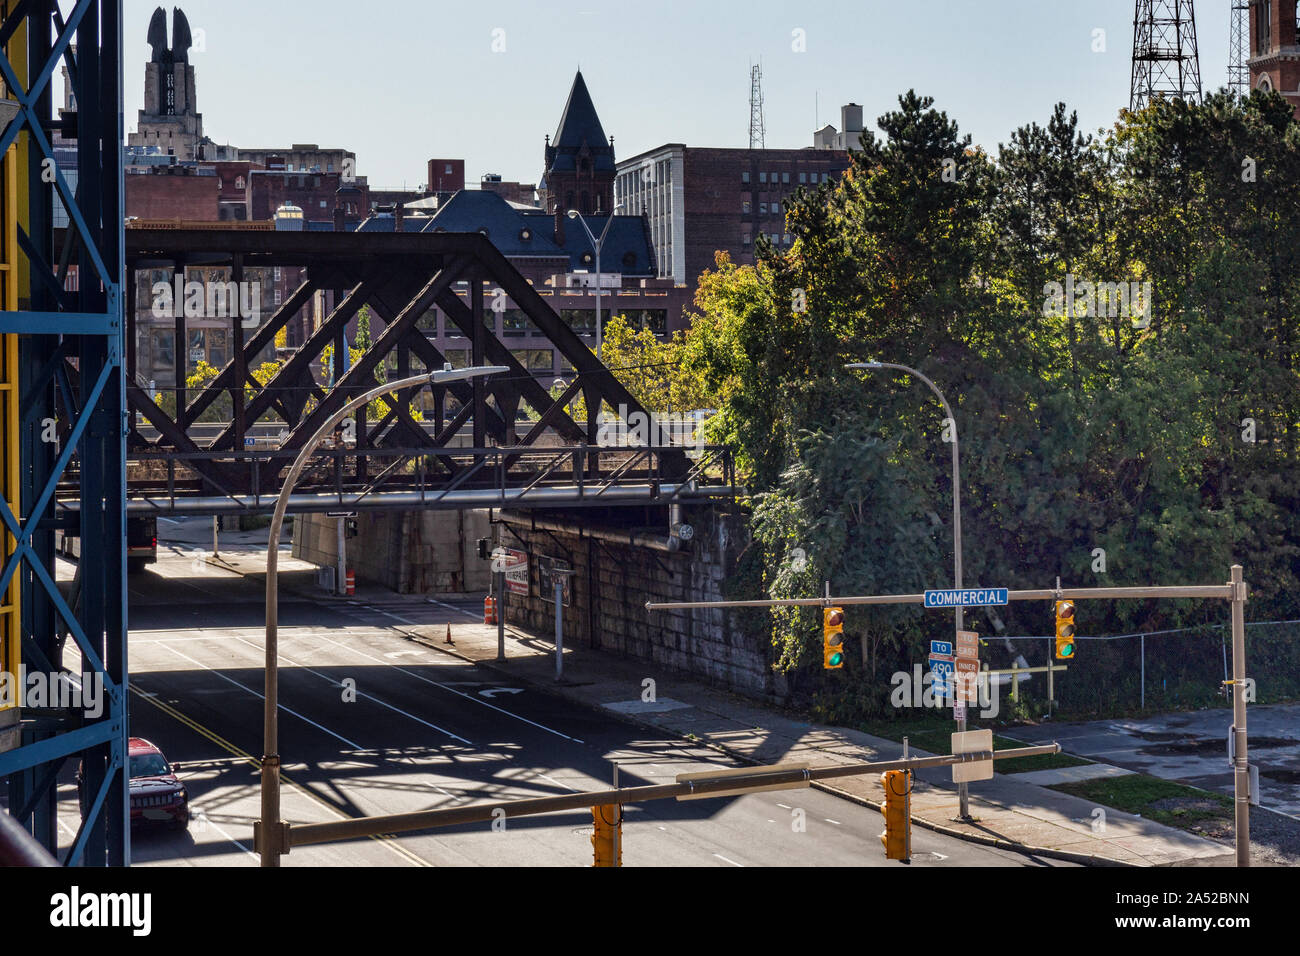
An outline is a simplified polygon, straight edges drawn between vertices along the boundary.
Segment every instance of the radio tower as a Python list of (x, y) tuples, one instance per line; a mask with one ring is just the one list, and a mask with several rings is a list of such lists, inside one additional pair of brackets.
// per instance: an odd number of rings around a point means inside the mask
[(761, 81), (761, 66), (757, 64), (752, 64), (751, 71), (750, 121), (749, 128), (749, 149), (765, 149), (765, 125), (763, 107), (763, 97)]
[(1228, 82), (1229, 89), (1243, 96), (1249, 95), (1250, 79), (1248, 62), (1249, 6), (1248, 0), (1232, 0), (1231, 13)]
[[(1137, 0), (1135, 11), (1130, 103), (1130, 109), (1135, 111), (1144, 107), (1155, 97), (1177, 98), (1200, 103), (1202, 89), (1201, 85), (1193, 4), (1192, 0)], [(1231, 0), (1235, 4), (1242, 0)]]

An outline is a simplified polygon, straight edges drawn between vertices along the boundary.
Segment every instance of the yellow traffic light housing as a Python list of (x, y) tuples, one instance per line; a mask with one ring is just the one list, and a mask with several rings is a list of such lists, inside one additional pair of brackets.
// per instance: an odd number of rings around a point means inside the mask
[(1075, 653), (1075, 636), (1076, 632), (1075, 619), (1075, 604), (1071, 601), (1064, 600), (1056, 602), (1055, 658), (1059, 660), (1071, 659)]
[(885, 800), (881, 810), (887, 828), (879, 836), (885, 849), (887, 859), (910, 863), (910, 797), (912, 786), (912, 776), (910, 771), (894, 770), (882, 774), (881, 781), (885, 794)]
[(840, 607), (827, 607), (823, 609), (824, 651), (824, 669), (838, 669), (843, 667), (844, 661), (843, 636), (844, 610)]
[(593, 867), (622, 867), (622, 806), (616, 804), (592, 806), (593, 822), (593, 831), (591, 839), (594, 858)]

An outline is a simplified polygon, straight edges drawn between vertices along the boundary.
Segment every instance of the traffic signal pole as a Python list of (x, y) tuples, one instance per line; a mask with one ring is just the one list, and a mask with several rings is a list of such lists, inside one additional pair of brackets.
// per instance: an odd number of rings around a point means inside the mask
[[(1232, 565), (1229, 582), (1222, 585), (1031, 589), (1006, 591), (1008, 602), (1029, 600), (1060, 601), (1146, 599), (1197, 599), (1230, 601), (1233, 644), (1232, 679), (1233, 698), (1234, 786), (1236, 861), (1238, 866), (1249, 867), (1249, 769), (1247, 757), (1246, 708), (1247, 676), (1244, 637), (1244, 608), (1248, 593), (1241, 565)], [(647, 612), (719, 608), (817, 607), (875, 605), (924, 604), (924, 594), (894, 594), (886, 595), (831, 596), (811, 598), (699, 602), (646, 602)]]

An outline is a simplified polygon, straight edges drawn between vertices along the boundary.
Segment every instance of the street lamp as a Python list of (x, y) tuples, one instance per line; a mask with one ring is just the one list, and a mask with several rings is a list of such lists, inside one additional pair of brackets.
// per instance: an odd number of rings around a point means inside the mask
[(258, 825), (257, 844), (263, 867), (279, 867), (279, 856), (288, 849), (285, 845), (286, 826), (280, 820), (280, 808), (278, 734), (278, 543), (290, 495), (310, 456), (323, 439), (354, 409), (378, 397), (406, 388), (440, 384), (509, 372), (505, 366), (489, 366), (454, 369), (446, 362), (443, 369), (408, 377), (378, 386), (350, 400), (315, 431), (300, 450), (289, 471), (276, 503), (269, 528), (266, 585), (264, 713), (264, 743), (261, 764), (261, 819)]
[(620, 202), (615, 205), (613, 210), (608, 217), (599, 239), (595, 237), (577, 210), (570, 209), (567, 214), (569, 218), (578, 222), (586, 233), (594, 249), (595, 255), (596, 277), (596, 315), (597, 359), (601, 357), (603, 337), (601, 322), (601, 251), (609, 229), (614, 218), (614, 212), (625, 207), (624, 203)]
[[(958, 435), (955, 418), (945, 397), (933, 382), (918, 370), (899, 364), (870, 361), (847, 364), (844, 368), (871, 371), (886, 369), (896, 369), (918, 378), (925, 383), (940, 401), (952, 429), (952, 474), (953, 496), (954, 561), (954, 588), (959, 589), (963, 587), (960, 494), (960, 480)], [(968, 788), (967, 783), (960, 783), (959, 788), (959, 817), (964, 820), (969, 819)], [(958, 603), (954, 610), (955, 626), (957, 631), (963, 630), (964, 618), (962, 605)], [(957, 730), (962, 733), (967, 728), (964, 716), (958, 723)]]

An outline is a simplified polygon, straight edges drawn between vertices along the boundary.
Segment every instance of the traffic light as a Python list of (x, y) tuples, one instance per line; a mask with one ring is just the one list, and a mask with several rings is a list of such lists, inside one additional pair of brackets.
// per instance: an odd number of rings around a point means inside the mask
[(882, 773), (881, 782), (886, 795), (881, 811), (885, 819), (886, 829), (879, 836), (885, 849), (887, 859), (910, 863), (910, 798), (912, 779), (910, 771), (895, 770)]
[(1073, 657), (1075, 652), (1075, 605), (1073, 601), (1056, 601), (1055, 659), (1069, 659)]
[(591, 838), (594, 854), (593, 867), (620, 867), (622, 863), (622, 806), (616, 804), (596, 806), (592, 808), (593, 820), (593, 833)]
[(837, 669), (842, 668), (844, 663), (843, 634), (844, 612), (841, 607), (828, 607), (823, 609), (824, 635), (824, 669)]
[(358, 536), (359, 532), (359, 526), (356, 518), (346, 518), (345, 533), (345, 537), (350, 538), (354, 538)]

